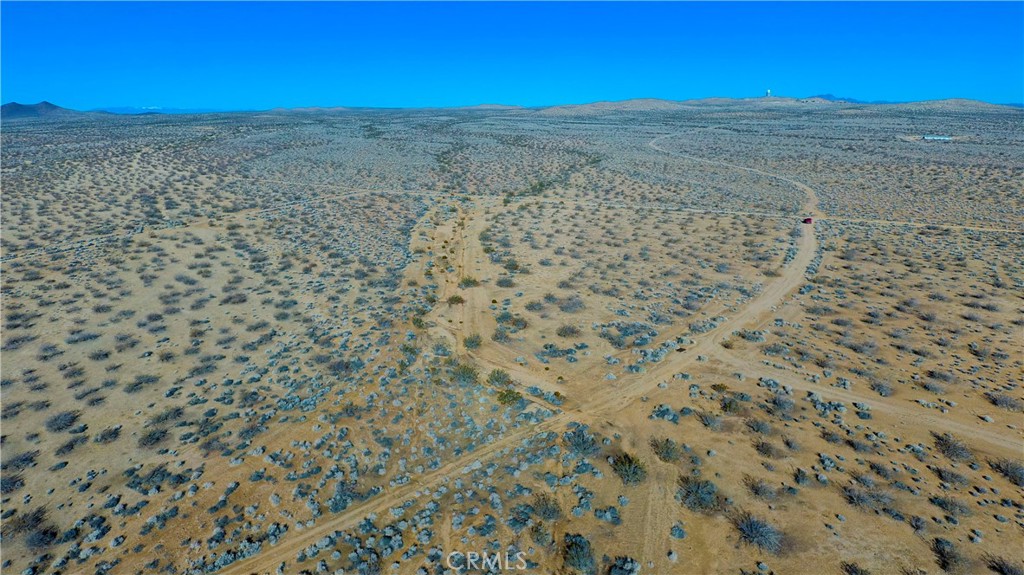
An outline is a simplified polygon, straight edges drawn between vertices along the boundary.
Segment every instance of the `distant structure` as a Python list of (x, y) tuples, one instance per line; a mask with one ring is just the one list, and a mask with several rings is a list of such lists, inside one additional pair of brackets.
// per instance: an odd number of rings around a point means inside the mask
[(953, 137), (945, 135), (924, 135), (921, 139), (928, 141), (951, 141)]
[(765, 97), (771, 97), (771, 90), (769, 89), (767, 89), (765, 95)]

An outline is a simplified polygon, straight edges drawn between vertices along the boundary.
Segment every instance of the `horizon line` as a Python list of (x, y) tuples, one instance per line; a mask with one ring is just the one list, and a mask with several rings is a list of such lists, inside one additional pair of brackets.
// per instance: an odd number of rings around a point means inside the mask
[(103, 106), (86, 109), (68, 108), (45, 99), (35, 103), (23, 103), (16, 101), (3, 102), (2, 106), (16, 105), (28, 107), (49, 104), (65, 110), (81, 113), (107, 113), (115, 115), (154, 115), (159, 114), (176, 115), (227, 113), (253, 113), (325, 110), (452, 110), (489, 107), (528, 110), (538, 110), (560, 107), (579, 107), (600, 104), (618, 104), (643, 100), (676, 103), (698, 102), (710, 100), (757, 101), (784, 100), (794, 101), (820, 99), (832, 102), (865, 105), (888, 105), (911, 104), (959, 100), (997, 106), (1024, 108), (1024, 100), (1017, 102), (997, 102), (956, 96), (918, 100), (863, 100), (851, 97), (839, 97), (829, 93), (806, 96), (786, 96), (782, 95), (737, 97), (729, 96), (706, 96), (683, 99), (674, 99), (642, 96), (616, 100), (602, 100), (534, 105), (507, 104), (492, 102), (473, 104), (427, 106), (322, 105), (276, 106), (268, 108), (190, 108), (170, 106), (137, 106), (127, 105)]

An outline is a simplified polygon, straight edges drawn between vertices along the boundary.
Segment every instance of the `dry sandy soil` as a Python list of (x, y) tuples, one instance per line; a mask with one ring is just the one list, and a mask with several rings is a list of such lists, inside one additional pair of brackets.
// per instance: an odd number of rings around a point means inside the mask
[[(6, 122), (2, 134), (2, 568), (10, 573), (682, 573), (1021, 573), (1024, 542), (1024, 259), (1024, 135), (1021, 110), (953, 102), (923, 105), (873, 106), (773, 100), (434, 111), (324, 110), (252, 114), (41, 119)], [(503, 557), (499, 566), (459, 568), (468, 552)], [(920, 134), (951, 134), (951, 141), (923, 141)]]

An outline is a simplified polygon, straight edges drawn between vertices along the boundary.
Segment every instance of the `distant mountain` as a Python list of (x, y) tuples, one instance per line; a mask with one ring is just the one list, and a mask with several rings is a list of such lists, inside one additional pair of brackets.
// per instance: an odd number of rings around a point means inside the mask
[(883, 104), (892, 103), (887, 101), (866, 101), (853, 98), (843, 97), (836, 96), (832, 94), (820, 94), (822, 95), (811, 96), (803, 99), (806, 100), (818, 100), (830, 102), (861, 104), (870, 104), (872, 103)]
[(35, 104), (22, 104), (15, 102), (8, 103), (0, 106), (0, 119), (11, 120), (9, 119), (28, 118), (59, 117), (73, 116), (81, 113), (79, 112), (61, 107), (46, 101)]
[(198, 114), (219, 112), (220, 110), (200, 108), (193, 109), (189, 108), (173, 108), (151, 107), (107, 107), (94, 110), (95, 111), (123, 115), (143, 115), (166, 114)]
[(310, 107), (304, 107), (286, 108), (280, 107), (267, 110), (270, 113), (301, 113), (305, 114), (312, 113), (328, 113), (349, 111), (353, 108), (336, 106), (337, 107), (326, 107), (312, 106)]
[[(782, 97), (778, 96), (741, 98), (712, 97), (679, 101), (653, 98), (641, 98), (618, 101), (600, 101), (591, 103), (530, 107), (489, 104), (442, 108), (404, 108), (408, 110), (453, 110), (504, 111), (524, 110), (543, 116), (590, 116), (626, 112), (668, 112), (697, 109), (707, 106), (766, 106), (770, 107), (803, 105), (836, 106), (846, 111), (859, 109), (867, 105), (882, 105), (914, 110), (948, 111), (967, 110), (992, 111), (1009, 106), (1019, 110), (1022, 104), (994, 104), (968, 99), (951, 99), (911, 102), (868, 101), (823, 94), (804, 98)], [(7, 103), (0, 107), (0, 119), (7, 120), (41, 118), (87, 118), (99, 115), (131, 115), (232, 113), (224, 110), (145, 107), (111, 107), (87, 111), (72, 110), (44, 101), (36, 104)], [(353, 111), (398, 110), (402, 108), (339, 107), (313, 107), (275, 108), (261, 113), (311, 115), (340, 113)]]

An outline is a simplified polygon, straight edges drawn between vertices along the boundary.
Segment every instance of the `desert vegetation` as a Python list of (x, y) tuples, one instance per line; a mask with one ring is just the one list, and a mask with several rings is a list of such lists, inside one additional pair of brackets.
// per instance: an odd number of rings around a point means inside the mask
[[(834, 102), (701, 102), (667, 110), (577, 108), (281, 112), (168, 116), (90, 116), (5, 122), (2, 137), (2, 454), (0, 484), (5, 573), (436, 573), (450, 552), (522, 553), (532, 570), (545, 573), (803, 573), (977, 572), (1020, 573), (1024, 464), (1021, 454), (1023, 286), (1020, 110), (967, 104), (867, 106)], [(946, 143), (923, 142), (912, 134), (953, 132), (959, 137)]]

